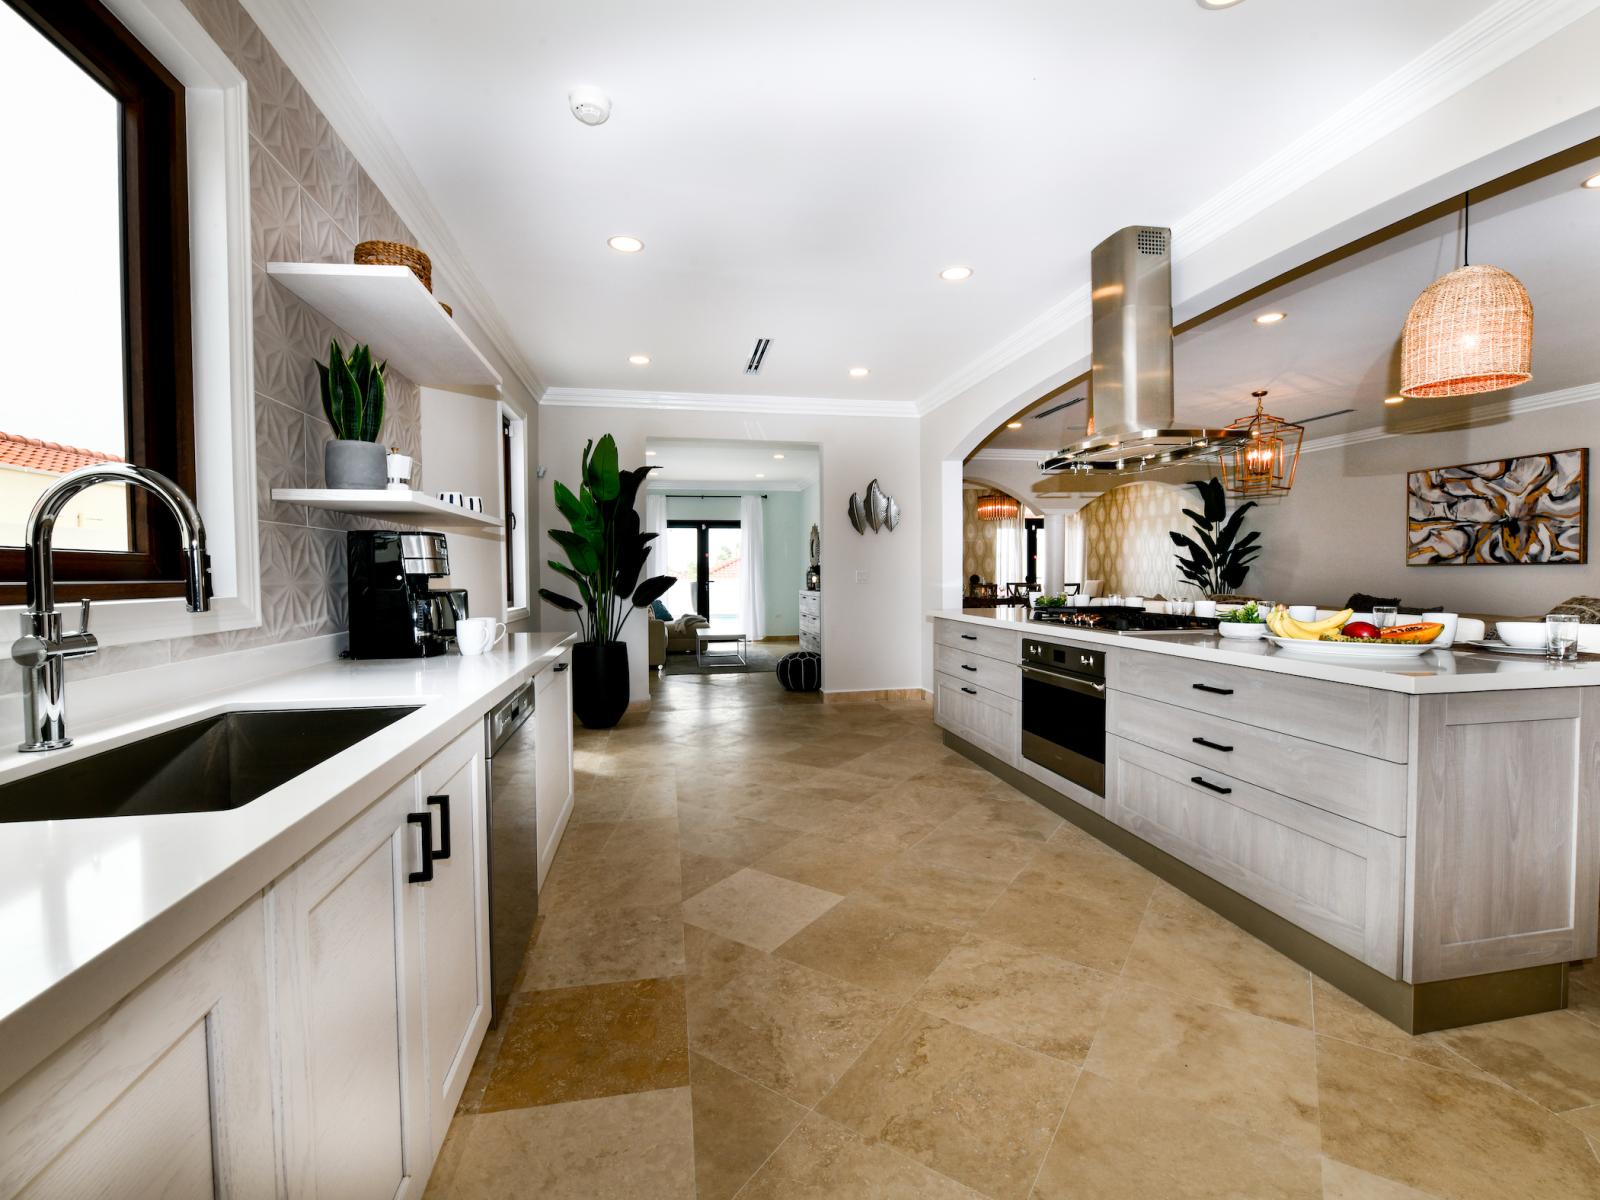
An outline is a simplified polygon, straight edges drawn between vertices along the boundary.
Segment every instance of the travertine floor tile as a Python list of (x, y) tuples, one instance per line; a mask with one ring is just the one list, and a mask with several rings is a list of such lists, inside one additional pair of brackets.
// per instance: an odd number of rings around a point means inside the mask
[(640, 1200), (695, 1200), (693, 1132), (689, 1088), (678, 1088), (472, 1116), (452, 1179), (441, 1195), (466, 1200)]
[(995, 833), (1044, 843), (1063, 822), (1061, 818), (1027, 797), (1013, 798), (985, 798), (969, 804), (952, 815), (940, 831), (959, 830), (976, 833)]
[(1448, 1031), (1436, 1035), (1444, 1044), (1479, 1067), (1556, 1112), (1600, 1103), (1600, 1028), (1569, 1011), (1555, 1011)]
[(635, 907), (586, 906), (567, 904), (546, 913), (537, 955), (532, 955), (519, 987), (528, 991), (634, 979), (669, 977), (684, 973), (681, 906)]
[(1313, 995), (1315, 1011), (1315, 1029), (1318, 1034), (1419, 1061), (1441, 1068), (1471, 1075), (1482, 1074), (1473, 1064), (1453, 1051), (1434, 1034), (1415, 1036), (1407, 1033), (1325, 981), (1313, 977)]
[(696, 1176), (699, 1200), (726, 1200), (734, 1195), (806, 1115), (806, 1109), (700, 1055), (692, 1055), (690, 1076), (693, 1103)]
[(1318, 1098), (1314, 1036), (1309, 1031), (1125, 981), (1114, 995), (1084, 1066), (1092, 1072), (1188, 1105), (1196, 1112), (1308, 1150), (1318, 1148)]
[(875, 875), (865, 878), (855, 890), (856, 894), (920, 918), (961, 928), (972, 928), (1006, 889), (1003, 882), (901, 856)]
[(772, 951), (840, 901), (840, 895), (749, 868), (744, 868), (690, 898), (683, 905), (684, 922), (763, 950)]
[(850, 897), (837, 904), (775, 950), (776, 955), (903, 1000), (911, 994), (929, 975), (962, 936), (958, 931), (922, 920), (858, 897)]
[(907, 860), (954, 869), (994, 881), (1010, 883), (1039, 851), (1039, 842), (1002, 833), (951, 828), (947, 823), (930, 833), (907, 852)]
[(1076, 1072), (1069, 1064), (1027, 1051), (908, 1007), (893, 1020), (818, 1106), (818, 1112), (870, 1140), (883, 1142), (997, 1200), (1026, 1197), (1066, 1105)]
[(1199, 999), (1308, 1028), (1312, 1026), (1311, 973), (1219, 915), (1175, 889), (1164, 885), (1155, 890), (1123, 969), (1123, 975)]
[(785, 1141), (740, 1194), (740, 1200), (942, 1200), (981, 1200), (979, 1194), (880, 1144), (873, 1144), (821, 1116), (812, 1115)]
[(898, 1004), (893, 999), (799, 965), (702, 932), (689, 941), (688, 987), (690, 1042), (693, 1050), (805, 1106), (814, 1105), (890, 1019)]
[(1600, 1167), (1581, 1132), (1518, 1094), (1487, 1081), (1325, 1038), (1318, 1040), (1318, 1078), (1324, 1153), (1339, 1161), (1444, 1197), (1514, 1196), (1527, 1200), (1600, 1194)]
[(683, 1086), (689, 1082), (684, 981), (679, 978), (643, 980), (525, 993), (506, 1018), (506, 1029), (480, 1107), (485, 1112)]
[(1387, 1179), (1325, 1157), (1323, 1161), (1323, 1200), (1436, 1200), (1433, 1194), (1423, 1192), (1396, 1181)]
[(1257, 1200), (1322, 1200), (1323, 1188), (1320, 1158), (1316, 1152), (1234, 1128), (1205, 1116), (1186, 1103), (1143, 1091), (1084, 1072), (1076, 1084), (1066, 1114), (1040, 1173), (1033, 1195), (1040, 1200), (1224, 1200), (1241, 1196)]
[(777, 826), (766, 822), (735, 818), (715, 827), (707, 828), (684, 827), (681, 834), (681, 849), (687, 852), (725, 859), (747, 866), (798, 836), (798, 831)]
[(911, 1002), (925, 1011), (983, 1033), (1075, 1064), (1084, 1061), (1116, 983), (1115, 977), (1085, 967), (970, 935), (955, 947), (915, 994)]
[(982, 935), (1029, 950), (1063, 958), (1109, 973), (1120, 972), (1142, 922), (1147, 900), (1115, 895), (1096, 895), (1087, 887), (1078, 893), (1064, 891), (1049, 873), (1028, 869), (969, 927)]
[(681, 854), (681, 895), (686, 900), (743, 868), (740, 864), (732, 861), (686, 852)]
[(825, 890), (843, 894), (853, 891), (865, 878), (897, 862), (900, 854), (877, 845), (806, 833), (757, 860), (753, 865), (756, 869)]

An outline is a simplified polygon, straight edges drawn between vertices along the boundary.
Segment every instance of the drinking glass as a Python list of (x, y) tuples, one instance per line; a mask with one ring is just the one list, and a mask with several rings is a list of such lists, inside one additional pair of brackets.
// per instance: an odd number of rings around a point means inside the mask
[(1397, 624), (1398, 608), (1394, 606), (1375, 606), (1373, 610), (1373, 624), (1381, 629), (1391, 627)]
[(1546, 617), (1546, 654), (1549, 658), (1563, 660), (1576, 657), (1579, 619), (1576, 614), (1552, 614)]

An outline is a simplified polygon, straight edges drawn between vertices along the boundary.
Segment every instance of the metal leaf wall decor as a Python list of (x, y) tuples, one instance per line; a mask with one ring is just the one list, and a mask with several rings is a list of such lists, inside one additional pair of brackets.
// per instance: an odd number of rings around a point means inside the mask
[(859, 493), (852, 493), (848, 503), (848, 514), (850, 522), (858, 534), (864, 535), (866, 528), (866, 512)]
[(852, 493), (849, 500), (848, 513), (851, 524), (859, 534), (864, 535), (869, 526), (875, 533), (884, 528), (893, 531), (901, 522), (902, 512), (898, 503), (881, 489), (878, 480), (873, 479), (866, 489), (865, 502), (860, 493)]
[(901, 509), (894, 497), (887, 497), (887, 508), (884, 523), (891, 532), (897, 527), (901, 519)]
[(888, 498), (882, 490), (876, 477), (867, 486), (866, 501), (866, 520), (875, 533), (883, 524), (887, 510)]

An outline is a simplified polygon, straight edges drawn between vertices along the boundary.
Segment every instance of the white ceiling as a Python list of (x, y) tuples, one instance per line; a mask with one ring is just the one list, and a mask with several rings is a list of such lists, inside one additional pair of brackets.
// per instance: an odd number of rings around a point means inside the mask
[[(1227, 11), (1205, 12), (1192, 0), (988, 0), (709, 1), (692, 5), (613, 0), (561, 5), (478, 0), (316, 0), (313, 15), (411, 164), (525, 355), (549, 386), (907, 400), (923, 396), (1061, 299), (1082, 276), (1089, 246), (1129, 222), (1173, 224), (1291, 139), (1485, 9), (1490, 0), (1342, 0), (1341, 4), (1248, 0)], [(589, 129), (569, 116), (565, 95), (577, 83), (603, 87), (615, 101), (610, 123)], [(774, 339), (764, 371), (754, 379), (741, 370), (756, 336)], [(622, 257), (604, 245), (617, 232), (642, 237), (646, 251)], [(936, 272), (958, 262), (977, 271), (965, 285), (941, 283)], [(846, 377), (854, 364), (872, 368), (864, 381)], [(630, 353), (650, 354), (649, 367), (629, 366)]]
[(659, 468), (650, 477), (649, 487), (655, 490), (672, 490), (688, 483), (737, 483), (754, 486), (799, 488), (820, 478), (820, 456), (816, 446), (742, 441), (697, 441), (653, 438), (646, 441), (647, 462)]
[[(1252, 411), (1251, 391), (1268, 388), (1267, 410), (1295, 421), (1350, 407), (1356, 412), (1307, 425), (1307, 438), (1383, 426), (1396, 430), (1476, 409), (1503, 409), (1507, 398), (1548, 393), (1600, 380), (1594, 340), (1600, 301), (1600, 192), (1581, 188), (1582, 181), (1600, 171), (1600, 158), (1568, 165), (1510, 190), (1473, 202), (1470, 214), (1471, 261), (1501, 266), (1517, 275), (1529, 290), (1535, 313), (1534, 379), (1518, 388), (1473, 398), (1410, 400), (1390, 409), (1382, 400), (1398, 391), (1398, 344), (1411, 303), (1433, 279), (1460, 264), (1460, 213), (1452, 213), (1313, 272), (1178, 335), (1174, 349), (1175, 407), (1178, 424), (1217, 426)], [(1049, 417), (1035, 415), (1086, 393), (1082, 382), (1018, 415), (1024, 428), (999, 430), (984, 448), (1050, 452), (1083, 435), (1087, 406), (1082, 402)], [(1268, 327), (1254, 324), (1256, 314), (1282, 310), (1288, 319)]]

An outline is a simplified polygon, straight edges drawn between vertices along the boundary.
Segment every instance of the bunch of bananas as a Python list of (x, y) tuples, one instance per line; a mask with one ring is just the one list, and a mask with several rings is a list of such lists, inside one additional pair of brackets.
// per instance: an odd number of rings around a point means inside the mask
[(1312, 622), (1298, 621), (1290, 616), (1286, 607), (1279, 605), (1269, 612), (1265, 620), (1270, 632), (1278, 637), (1302, 640), (1318, 640), (1329, 634), (1335, 634), (1353, 618), (1354, 610), (1347, 609), (1328, 617)]

